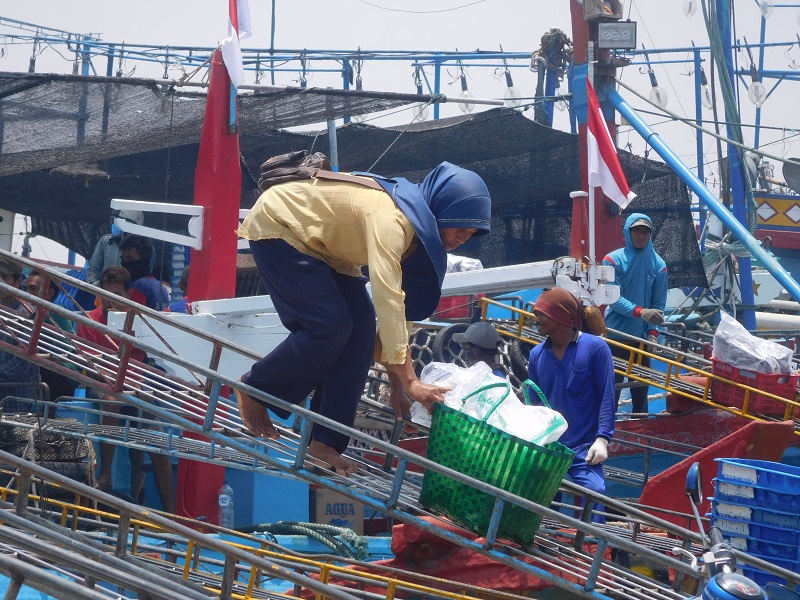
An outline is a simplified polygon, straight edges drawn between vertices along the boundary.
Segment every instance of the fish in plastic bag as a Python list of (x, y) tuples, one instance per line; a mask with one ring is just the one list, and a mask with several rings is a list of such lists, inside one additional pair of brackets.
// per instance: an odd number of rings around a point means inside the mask
[[(493, 374), (490, 367), (485, 363), (481, 362), (467, 368), (448, 363), (433, 362), (426, 365), (421, 374), (422, 382), (452, 389), (444, 395), (444, 403), (449, 407), (481, 420), (523, 440), (542, 445), (555, 441), (567, 430), (567, 424), (562, 415), (553, 409), (542, 406), (530, 406), (523, 404), (513, 392), (508, 381)], [(431, 416), (421, 404), (415, 402), (411, 408), (412, 421), (421, 425), (430, 426)]]

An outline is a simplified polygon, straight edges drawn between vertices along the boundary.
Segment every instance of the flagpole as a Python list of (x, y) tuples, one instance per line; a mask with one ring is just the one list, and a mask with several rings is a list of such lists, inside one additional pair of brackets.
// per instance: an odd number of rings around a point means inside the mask
[(596, 262), (595, 235), (595, 188), (590, 183), (588, 193), (588, 200), (589, 204), (588, 211), (589, 233), (589, 254), (590, 264), (594, 264)]
[[(590, 265), (594, 264), (596, 260), (595, 229), (595, 188), (590, 181), (588, 187), (588, 204), (589, 250)], [(587, 44), (587, 79), (594, 88), (593, 71), (593, 42), (590, 40)]]

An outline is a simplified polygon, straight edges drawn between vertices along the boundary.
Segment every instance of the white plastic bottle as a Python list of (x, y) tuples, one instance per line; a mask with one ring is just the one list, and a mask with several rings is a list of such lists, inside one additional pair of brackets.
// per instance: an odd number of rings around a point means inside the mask
[(226, 480), (220, 489), (218, 494), (219, 514), (219, 525), (224, 528), (233, 529), (234, 525), (234, 494), (233, 490)]

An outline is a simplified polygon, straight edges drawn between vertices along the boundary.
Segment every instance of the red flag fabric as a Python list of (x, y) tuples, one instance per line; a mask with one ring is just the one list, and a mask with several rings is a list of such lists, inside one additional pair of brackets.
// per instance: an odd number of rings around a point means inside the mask
[(605, 195), (624, 209), (636, 196), (630, 189), (622, 170), (614, 143), (612, 139), (595, 92), (587, 77), (588, 118), (587, 127), (588, 180), (589, 186), (600, 187)]
[(229, 0), (229, 13), (228, 36), (223, 42), (221, 47), (224, 62), (232, 83), (235, 87), (239, 87), (244, 81), (244, 68), (240, 44), (240, 40), (249, 37), (252, 33), (248, 0)]

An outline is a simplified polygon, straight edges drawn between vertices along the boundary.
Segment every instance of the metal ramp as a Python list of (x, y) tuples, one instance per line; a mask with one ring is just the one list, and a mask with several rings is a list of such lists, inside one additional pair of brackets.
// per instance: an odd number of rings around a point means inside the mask
[[(794, 420), (796, 433), (800, 436), (800, 421), (795, 415), (800, 416), (800, 405), (797, 390), (791, 400), (716, 375), (704, 369), (710, 369), (712, 362), (699, 355), (687, 351), (686, 344), (694, 341), (686, 338), (680, 339), (681, 350), (665, 345), (653, 345), (653, 351), (648, 351), (646, 342), (618, 331), (614, 331), (615, 336), (626, 339), (627, 344), (611, 339), (607, 340), (610, 345), (624, 348), (632, 353), (629, 361), (614, 357), (615, 371), (631, 380), (659, 388), (667, 392), (688, 398), (708, 406), (752, 420), (773, 421)], [(505, 336), (529, 345), (535, 345), (545, 340), (533, 327), (534, 317), (532, 311), (500, 303), (483, 297), (480, 301), (485, 313), (489, 305), (509, 311), (511, 316), (508, 320), (492, 321), (497, 329)], [(744, 399), (742, 408), (737, 408), (715, 402), (712, 393), (713, 382), (722, 383), (739, 389)], [(774, 400), (785, 406), (782, 418), (776, 415), (766, 415), (753, 411), (750, 407), (751, 397), (755, 394)], [(645, 356), (664, 365), (664, 371), (642, 366), (642, 360)], [(700, 385), (679, 379), (680, 374), (705, 378), (705, 385)]]
[[(0, 489), (0, 571), (13, 581), (4, 597), (12, 600), (24, 585), (61, 599), (118, 599), (121, 594), (132, 594), (139, 599), (188, 600), (216, 598), (278, 599), (310, 592), (321, 598), (352, 600), (366, 597), (391, 599), (413, 595), (445, 600), (463, 600), (479, 597), (489, 600), (518, 600), (520, 596), (376, 566), (331, 555), (302, 556), (288, 551), (268, 539), (225, 530), (206, 523), (164, 515), (104, 493), (2, 451), (0, 461), (17, 471), (0, 471), (0, 477), (9, 478), (11, 484)], [(40, 491), (37, 496), (26, 491), (34, 482)], [(72, 500), (54, 500), (56, 493)]]
[[(647, 544), (648, 536), (633, 529), (630, 536), (589, 523), (594, 504), (601, 503), (617, 513), (614, 518), (642, 524), (665, 531), (674, 537), (675, 545), (689, 546), (700, 541), (698, 535), (620, 503), (565, 482), (564, 488), (588, 500), (579, 520), (474, 480), (387, 442), (323, 418), (307, 410), (266, 395), (215, 371), (228, 353), (257, 359), (254, 354), (136, 304), (113, 298), (129, 308), (122, 333), (1, 283), (0, 288), (12, 292), (35, 309), (31, 319), (7, 312), (0, 313), (0, 328), (11, 341), (0, 340), (0, 349), (60, 373), (107, 396), (142, 409), (171, 428), (151, 441), (149, 434), (134, 442), (144, 449), (178, 455), (261, 471), (268, 470), (338, 491), (378, 511), (586, 598), (684, 598), (686, 594), (666, 584), (605, 560), (611, 551), (628, 553), (664, 567), (686, 572), (687, 565), (663, 553), (658, 544)], [(487, 493), (495, 499), (495, 513), (488, 529), (479, 539), (467, 532), (443, 528), (447, 522), (418, 504), (421, 480), (410, 472), (410, 468), (433, 470)], [(221, 393), (223, 386), (236, 388), (293, 413), (300, 424), (299, 433), (281, 428), (282, 439), (273, 443), (244, 434), (236, 409)], [(361, 471), (344, 479), (332, 473), (307, 454), (311, 428), (316, 422), (349, 435), (354, 443), (348, 455), (360, 463)], [(546, 520), (534, 544), (524, 547), (496, 538), (502, 508), (510, 504), (543, 515)], [(116, 340), (119, 351), (113, 354), (45, 323), (48, 310), (92, 328)], [(208, 344), (210, 350), (207, 367), (189, 362), (169, 348), (170, 329)], [(132, 347), (139, 346), (151, 357), (157, 357), (169, 368), (175, 365), (191, 373), (195, 383), (180, 381), (151, 366), (130, 359)], [(158, 327), (164, 341), (163, 348), (142, 345), (130, 334), (135, 327)], [(105, 297), (111, 296), (82, 282), (47, 270), (54, 281), (67, 283)], [(96, 429), (97, 439), (133, 438), (129, 428)], [(88, 424), (66, 426), (50, 422), (47, 427), (75, 435), (93, 435)], [(799, 577), (742, 554), (742, 560), (789, 578)], [(198, 434), (207, 439), (184, 445), (171, 429)], [(4, 253), (0, 255), (24, 266), (40, 268), (37, 264)], [(574, 532), (565, 539), (563, 530)]]

